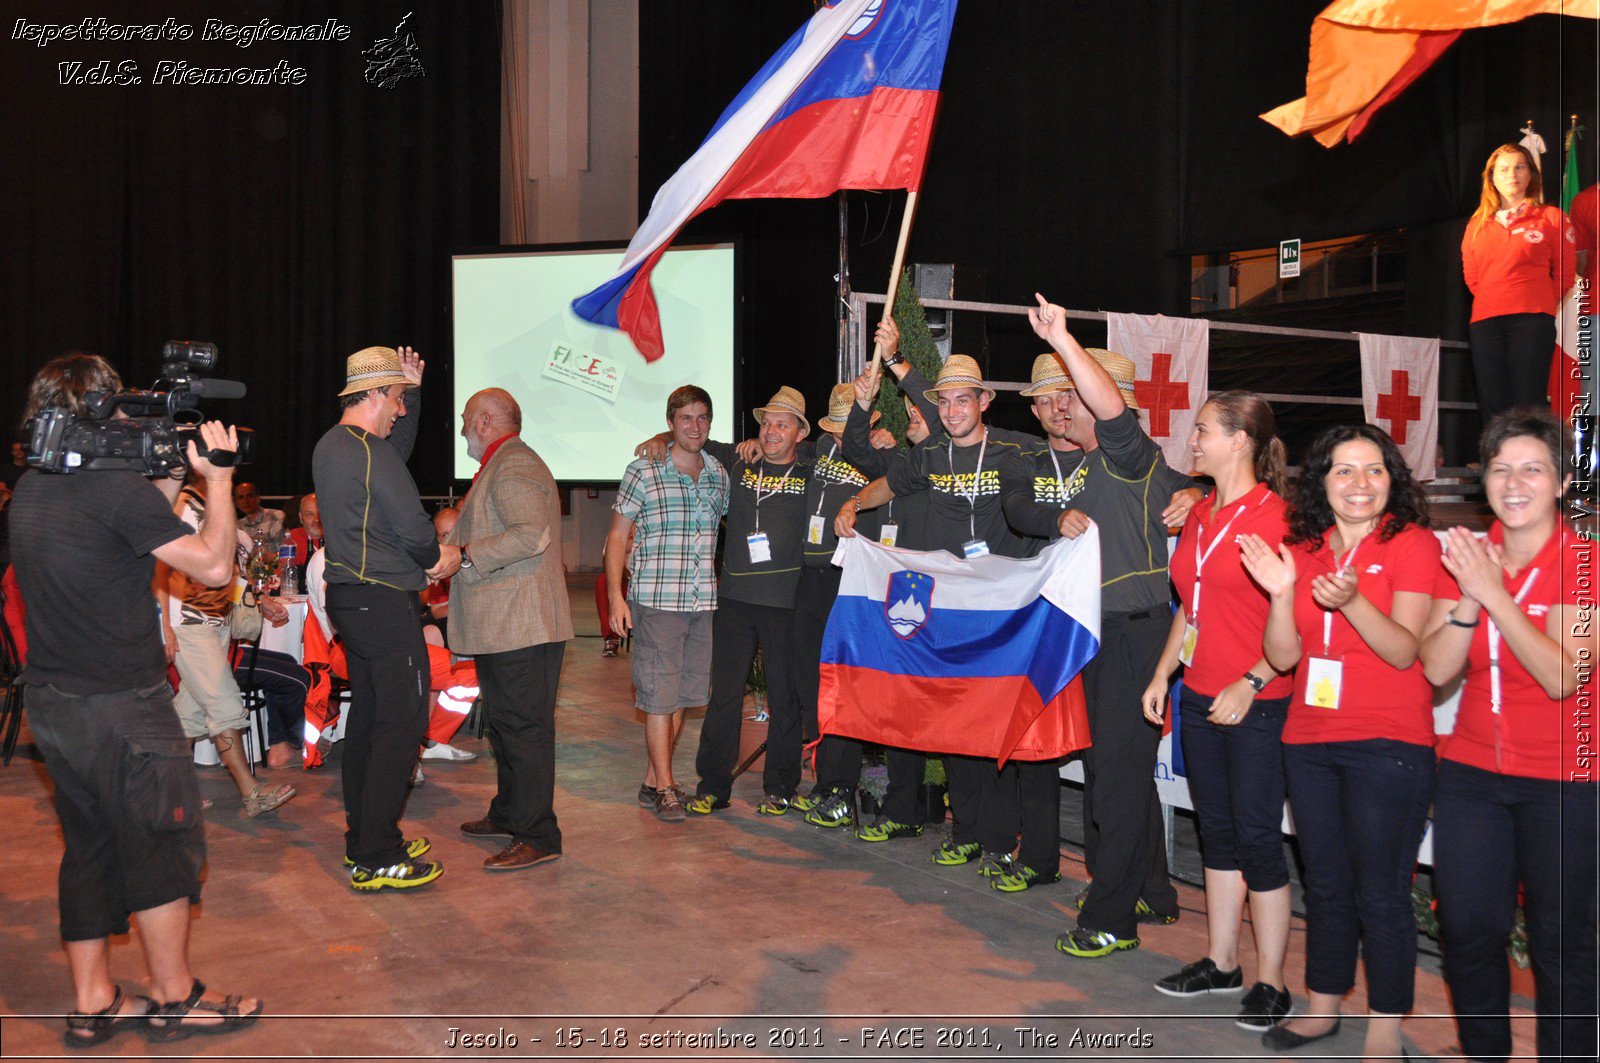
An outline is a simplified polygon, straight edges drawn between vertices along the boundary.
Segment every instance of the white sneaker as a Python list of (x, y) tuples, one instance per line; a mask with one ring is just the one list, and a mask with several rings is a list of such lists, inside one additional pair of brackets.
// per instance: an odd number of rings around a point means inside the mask
[(425, 746), (421, 754), (421, 759), (434, 759), (458, 762), (469, 762), (477, 759), (477, 754), (453, 746), (447, 743), (436, 743)]
[(415, 765), (410, 782), (410, 786), (415, 787), (424, 785), (425, 781), (425, 777), (420, 762)]

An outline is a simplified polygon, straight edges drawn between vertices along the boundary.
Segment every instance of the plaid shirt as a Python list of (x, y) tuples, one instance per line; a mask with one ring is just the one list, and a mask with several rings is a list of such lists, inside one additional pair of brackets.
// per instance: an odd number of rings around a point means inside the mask
[(628, 465), (618, 489), (614, 510), (635, 523), (635, 543), (631, 561), (630, 599), (650, 608), (681, 612), (709, 611), (716, 608), (715, 552), (720, 520), (728, 511), (730, 482), (726, 468), (709, 454), (703, 454), (705, 466), (697, 482), (681, 473), (670, 459), (657, 463), (642, 458)]

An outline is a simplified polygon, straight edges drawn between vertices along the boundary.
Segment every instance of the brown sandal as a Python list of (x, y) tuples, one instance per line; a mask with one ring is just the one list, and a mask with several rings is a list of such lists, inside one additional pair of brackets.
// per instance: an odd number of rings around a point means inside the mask
[(158, 1005), (151, 998), (136, 996), (132, 1000), (143, 1003), (143, 1010), (127, 1014), (121, 1012), (126, 999), (120, 987), (116, 985), (114, 999), (106, 1008), (94, 1013), (69, 1012), (66, 1017), (67, 1029), (63, 1036), (65, 1045), (70, 1048), (88, 1047), (104, 1043), (124, 1031), (145, 1026), (149, 1016), (157, 1010)]
[[(254, 1009), (248, 1013), (241, 1013), (239, 1006), (245, 998), (239, 995), (228, 995), (221, 1003), (202, 1000), (206, 992), (205, 985), (196, 979), (191, 992), (185, 1000), (161, 1005), (152, 1012), (149, 1021), (150, 1039), (164, 1042), (177, 1041), (199, 1034), (220, 1034), (233, 1032), (254, 1022), (264, 1009), (264, 1002), (258, 1000)], [(219, 1022), (192, 1022), (186, 1021), (195, 1011), (205, 1012), (221, 1017)]]
[(258, 783), (252, 792), (243, 798), (243, 808), (247, 817), (254, 818), (279, 807), (295, 796), (296, 790), (292, 785), (284, 784), (268, 789), (265, 783)]

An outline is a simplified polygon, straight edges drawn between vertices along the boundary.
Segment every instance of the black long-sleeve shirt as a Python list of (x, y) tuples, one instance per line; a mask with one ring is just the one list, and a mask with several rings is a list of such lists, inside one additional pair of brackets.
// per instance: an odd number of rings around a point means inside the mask
[(418, 592), (427, 586), (426, 570), (438, 562), (440, 551), (431, 519), (423, 509), (417, 487), (406, 465), (419, 430), (420, 388), (410, 388), (404, 394), (405, 415), (397, 420), (387, 440), (352, 425), (338, 424), (328, 430), (316, 446), (313, 457), (313, 477), (325, 531), (327, 582), (342, 584), (370, 583)]

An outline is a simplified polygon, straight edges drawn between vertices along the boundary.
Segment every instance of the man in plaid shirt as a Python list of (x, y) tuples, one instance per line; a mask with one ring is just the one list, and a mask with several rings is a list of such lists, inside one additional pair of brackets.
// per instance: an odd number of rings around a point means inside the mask
[[(720, 521), (728, 511), (730, 482), (725, 466), (702, 450), (709, 436), (713, 402), (702, 388), (686, 384), (669, 395), (666, 413), (671, 443), (665, 461), (636, 460), (627, 467), (619, 486), (606, 546), (606, 575), (612, 632), (618, 636), (634, 635), (632, 670), (637, 707), (645, 713), (648, 766), (638, 801), (668, 823), (684, 821), (683, 793), (673, 782), (672, 760), (686, 707), (706, 704), (709, 697), (713, 611), (716, 607), (715, 549)], [(625, 566), (631, 569), (631, 582), (625, 598), (622, 579)], [(626, 557), (630, 531), (635, 535), (632, 557)]]

